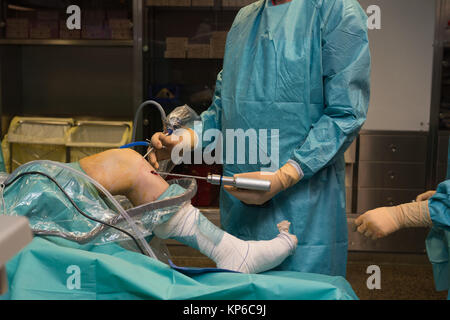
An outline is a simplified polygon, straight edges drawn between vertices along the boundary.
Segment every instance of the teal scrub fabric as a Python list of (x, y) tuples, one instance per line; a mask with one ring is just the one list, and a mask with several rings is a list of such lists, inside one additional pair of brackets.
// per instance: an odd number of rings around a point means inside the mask
[[(223, 300), (245, 299), (256, 300), (293, 300), (306, 299), (341, 300), (358, 299), (345, 278), (285, 271), (273, 271), (262, 274), (210, 273), (189, 277), (178, 272), (158, 261), (135, 252), (129, 251), (115, 244), (110, 244), (101, 246), (81, 245), (59, 238), (52, 237), (46, 238), (36, 237), (33, 242), (7, 264), (9, 292), (1, 299), (51, 300), (70, 300), (77, 299), (86, 300), (137, 299), (182, 300), (188, 299)], [(80, 273), (79, 290), (72, 284), (74, 265)]]
[(429, 206), (430, 216), (433, 223), (433, 227), (430, 232), (426, 240), (426, 246), (429, 259), (433, 266), (433, 270), (435, 285), (437, 290), (440, 291), (449, 290), (448, 299), (450, 299), (450, 265), (449, 261), (450, 253), (450, 180), (446, 180), (439, 185), (435, 194), (429, 201)]
[[(40, 237), (36, 236), (32, 242), (6, 265), (10, 291), (0, 299), (70, 300), (75, 299), (89, 300), (94, 299), (333, 299), (358, 299), (350, 286), (344, 278), (293, 272), (268, 272), (264, 274), (252, 275), (219, 272), (195, 275), (191, 277), (182, 274), (163, 263), (126, 248), (128, 243), (110, 243), (99, 245), (92, 243), (83, 245), (57, 237)], [(51, 229), (76, 232), (89, 230), (92, 226), (91, 222), (78, 215), (54, 185), (45, 178), (33, 175), (17, 182), (5, 191), (5, 199), (8, 206), (14, 213), (26, 216), (34, 223)], [(109, 209), (93, 187), (83, 179), (79, 179), (65, 170), (48, 164), (44, 165), (35, 163), (28, 167), (21, 167), (18, 172), (31, 171), (45, 172), (56, 178), (82, 208), (96, 214)], [(162, 195), (161, 199), (182, 193), (184, 189), (179, 186), (172, 186)], [(79, 288), (73, 285), (73, 270), (79, 270)], [(69, 165), (81, 171), (77, 163)], [(53, 220), (53, 224), (49, 225), (44, 223)]]
[[(304, 177), (298, 184), (275, 196), (266, 206), (247, 206), (222, 189), (220, 200), (221, 212), (221, 224), (224, 230), (243, 240), (268, 240), (276, 237), (276, 225), (285, 219), (292, 223), (291, 230), (300, 240), (295, 254), (284, 261), (277, 269), (284, 270), (345, 276), (348, 244), (345, 196), (345, 169), (344, 152), (354, 140), (365, 121), (369, 105), (371, 61), (367, 29), (367, 16), (356, 0), (294, 0), (274, 6), (270, 0), (261, 0), (243, 8), (238, 13), (228, 34), (223, 69), (218, 76), (212, 106), (201, 115), (201, 124), (193, 128), (200, 137), (205, 133), (203, 147), (209, 147), (207, 129), (218, 130), (222, 133), (255, 130), (261, 140), (246, 143), (246, 152), (237, 152), (237, 145), (223, 139), (224, 176), (232, 176), (239, 173), (260, 171), (270, 166), (264, 158), (272, 159), (273, 171), (290, 161), (296, 162), (303, 171)], [(259, 130), (264, 130), (268, 139), (264, 139)], [(257, 161), (250, 161), (254, 155)]]

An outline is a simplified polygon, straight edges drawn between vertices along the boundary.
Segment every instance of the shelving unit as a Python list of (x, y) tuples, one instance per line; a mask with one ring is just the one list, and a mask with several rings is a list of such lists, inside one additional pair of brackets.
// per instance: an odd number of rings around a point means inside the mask
[[(202, 6), (153, 6), (154, 1), (145, 1), (143, 37), (144, 46), (143, 61), (143, 68), (144, 72), (143, 79), (144, 97), (157, 100), (161, 88), (165, 88), (172, 93), (172, 99), (159, 99), (160, 103), (165, 107), (167, 113), (171, 112), (177, 106), (187, 104), (199, 114), (206, 110), (211, 104), (217, 76), (223, 66), (223, 58), (209, 56), (204, 58), (172, 57), (165, 57), (166, 45), (166, 38), (183, 37), (187, 39), (188, 45), (195, 44), (210, 45), (210, 40), (215, 31), (228, 31), (240, 7), (222, 7), (222, 2), (218, 0), (213, 1), (213, 6), (206, 7)], [(147, 110), (144, 117), (146, 125), (143, 129), (143, 135), (149, 137), (155, 132), (161, 130), (161, 124), (156, 110)], [(218, 207), (218, 187), (217, 190), (199, 190), (198, 195), (214, 194), (213, 199), (194, 199), (194, 203), (201, 206)], [(203, 170), (202, 165), (177, 167), (180, 172), (192, 174), (192, 170)], [(210, 170), (221, 170), (221, 167), (213, 168), (209, 167)]]
[(31, 46), (76, 46), (99, 47), (133, 47), (133, 40), (76, 40), (54, 39), (0, 39), (0, 45), (8, 45)]
[[(102, 0), (91, 2), (74, 1), (82, 10), (82, 16), (89, 10), (121, 10), (126, 12), (133, 25), (133, 38), (125, 40), (105, 39), (85, 39), (81, 33), (81, 39), (31, 39), (15, 39), (6, 37), (7, 18), (18, 16), (15, 12), (11, 13), (8, 4), (15, 4), (15, 0), (1, 0), (0, 33), (0, 92), (1, 96), (0, 105), (4, 133), (12, 116), (36, 116), (63, 117), (68, 115), (86, 119), (113, 120), (132, 120), (136, 109), (142, 101), (142, 21), (143, 9), (141, 0), (132, 0), (123, 2)], [(64, 3), (42, 1), (41, 6), (37, 0), (28, 5), (34, 12), (38, 10), (60, 12), (59, 18), (64, 19)], [(26, 6), (27, 1), (22, 1), (21, 5)]]
[(447, 175), (448, 150), (450, 131), (450, 0), (439, 0), (436, 13), (437, 19), (435, 34), (435, 48), (433, 74), (433, 85), (432, 104), (430, 120), (430, 150), (429, 183), (430, 189), (435, 189), (439, 183), (445, 180)]

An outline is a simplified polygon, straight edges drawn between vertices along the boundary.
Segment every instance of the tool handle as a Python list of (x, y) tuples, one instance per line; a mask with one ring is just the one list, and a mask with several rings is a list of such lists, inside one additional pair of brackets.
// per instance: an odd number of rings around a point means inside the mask
[(236, 177), (237, 178), (231, 177), (227, 177), (218, 175), (214, 175), (210, 174), (207, 180), (208, 182), (214, 185), (228, 185), (233, 186), (240, 189), (260, 191), (270, 191), (271, 185), (271, 181), (267, 180)]
[(271, 187), (271, 181), (269, 180), (255, 179), (239, 177), (236, 177), (234, 186), (240, 189), (252, 190), (259, 191), (270, 191)]

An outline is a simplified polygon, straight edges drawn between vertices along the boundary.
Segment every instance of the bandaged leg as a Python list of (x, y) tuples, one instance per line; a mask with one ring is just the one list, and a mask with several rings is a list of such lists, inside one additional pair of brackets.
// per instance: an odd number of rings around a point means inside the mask
[[(157, 236), (164, 239), (171, 238), (175, 239), (198, 250), (215, 261), (219, 268), (248, 273), (258, 273), (274, 268), (285, 260), (295, 249), (297, 245), (297, 238), (288, 233), (289, 223), (285, 222), (279, 225), (280, 234), (275, 239), (268, 241), (243, 241), (234, 237), (218, 228), (210, 222), (193, 206), (187, 205), (165, 223), (157, 227), (154, 232)], [(88, 175), (99, 182), (110, 192), (114, 195), (118, 194), (127, 196), (135, 206), (151, 202), (155, 200), (173, 196), (178, 192), (176, 184), (171, 186), (163, 179), (157, 175), (152, 174), (153, 167), (137, 153), (131, 150), (110, 150), (81, 160), (79, 164)]]
[(186, 205), (166, 223), (157, 227), (154, 231), (155, 235), (164, 239), (170, 238), (197, 249), (202, 253), (210, 258), (216, 263), (218, 268), (236, 271), (246, 273), (259, 273), (272, 269), (280, 264), (290, 255), (294, 252), (298, 242), (296, 237), (288, 233), (290, 223), (285, 221), (278, 225), (280, 233), (275, 239), (268, 241), (243, 241), (225, 232), (217, 227), (205, 218), (198, 209), (190, 205)]
[(357, 227), (357, 231), (373, 239), (384, 237), (394, 232), (403, 228), (416, 227), (428, 227), (432, 225), (432, 221), (430, 217), (428, 206), (428, 201), (422, 201), (420, 202), (415, 202), (392, 207), (384, 207), (369, 211), (359, 217), (355, 220), (355, 224)]

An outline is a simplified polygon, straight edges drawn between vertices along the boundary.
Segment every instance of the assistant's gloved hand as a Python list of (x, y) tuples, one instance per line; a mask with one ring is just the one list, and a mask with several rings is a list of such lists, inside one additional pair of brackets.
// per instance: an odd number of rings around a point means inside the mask
[(160, 132), (154, 134), (151, 140), (151, 145), (148, 150), (149, 151), (153, 146), (154, 150), (149, 154), (148, 159), (149, 163), (156, 169), (159, 169), (159, 161), (166, 160), (170, 159), (172, 154), (173, 149), (178, 145), (180, 145), (180, 149), (185, 150), (192, 150), (196, 143), (196, 136), (195, 132), (191, 129), (187, 128), (183, 128), (175, 131), (172, 135), (168, 136), (164, 133)]
[(417, 202), (429, 200), (436, 192), (435, 190), (431, 190), (433, 191), (428, 191), (417, 196), (416, 199)]
[(229, 186), (224, 186), (224, 189), (239, 200), (247, 204), (256, 205), (261, 205), (267, 202), (280, 192), (285, 190), (294, 185), (301, 179), (300, 175), (296, 168), (288, 163), (274, 173), (266, 172), (254, 172), (238, 174), (233, 177), (239, 177), (266, 180), (271, 180), (271, 187), (270, 191), (263, 192), (265, 191), (244, 190)]
[(386, 236), (394, 232), (403, 228), (414, 227), (428, 227), (432, 225), (432, 221), (430, 217), (428, 206), (428, 201), (423, 201), (421, 202), (415, 202), (392, 207), (383, 207), (368, 211), (356, 219), (355, 223), (358, 232), (375, 240)]

